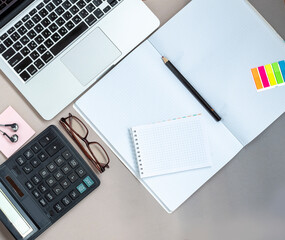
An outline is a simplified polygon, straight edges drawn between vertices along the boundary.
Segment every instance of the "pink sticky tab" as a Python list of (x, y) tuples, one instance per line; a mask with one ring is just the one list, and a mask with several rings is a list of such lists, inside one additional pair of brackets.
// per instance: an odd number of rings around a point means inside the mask
[(18, 131), (14, 132), (10, 127), (4, 127), (0, 126), (0, 129), (6, 133), (10, 136), (17, 134), (18, 136), (18, 141), (14, 143), (13, 143), (7, 138), (1, 134), (0, 137), (0, 151), (8, 158), (27, 142), (35, 133), (35, 132), (22, 118), (10, 105), (1, 115), (0, 113), (0, 124), (8, 124), (17, 123), (19, 127)]

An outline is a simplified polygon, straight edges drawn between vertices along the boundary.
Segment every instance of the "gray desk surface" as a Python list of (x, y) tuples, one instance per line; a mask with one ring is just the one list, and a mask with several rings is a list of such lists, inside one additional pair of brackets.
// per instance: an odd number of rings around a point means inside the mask
[[(247, 146), (228, 164), (172, 214), (167, 214), (147, 191), (111, 152), (111, 168), (99, 177), (103, 184), (98, 189), (38, 238), (44, 240), (61, 240), (65, 239), (74, 240), (104, 239), (109, 240), (143, 240), (147, 239), (166, 240), (188, 240), (192, 239), (207, 240), (235, 239), (264, 240), (272, 239), (277, 240), (285, 240), (285, 173), (285, 158), (283, 153), (285, 144), (285, 116), (283, 115), (257, 138)], [(59, 117), (66, 116), (69, 111), (76, 114), (71, 105), (53, 120), (49, 122), (42, 120), (16, 89), (12, 86), (4, 75), (0, 72), (0, 113), (11, 104), (38, 133), (51, 124), (58, 125)], [(285, 40), (285, 6), (283, 0), (250, 0), (252, 3)], [(147, 0), (146, 4), (154, 11), (163, 23), (181, 9), (190, 0)], [(0, 240), (11, 240), (12, 238), (0, 223)], [(6, 160), (0, 154), (0, 163)], [(93, 132), (93, 138), (101, 141)]]

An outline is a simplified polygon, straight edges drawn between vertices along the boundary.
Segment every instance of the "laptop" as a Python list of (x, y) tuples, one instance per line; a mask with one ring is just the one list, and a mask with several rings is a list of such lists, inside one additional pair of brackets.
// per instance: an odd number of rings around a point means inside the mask
[(0, 69), (24, 96), (44, 119), (50, 120), (95, 82), (103, 76), (125, 56), (159, 26), (159, 21), (156, 17), (141, 0), (0, 0)]

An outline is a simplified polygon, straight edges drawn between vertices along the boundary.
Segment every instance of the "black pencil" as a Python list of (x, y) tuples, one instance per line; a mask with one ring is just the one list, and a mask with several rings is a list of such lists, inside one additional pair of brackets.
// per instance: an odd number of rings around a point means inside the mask
[(176, 68), (166, 57), (162, 57), (162, 59), (165, 64), (169, 69), (181, 82), (194, 96), (203, 106), (211, 115), (216, 121), (220, 121), (222, 119), (206, 101), (197, 91), (185, 78)]

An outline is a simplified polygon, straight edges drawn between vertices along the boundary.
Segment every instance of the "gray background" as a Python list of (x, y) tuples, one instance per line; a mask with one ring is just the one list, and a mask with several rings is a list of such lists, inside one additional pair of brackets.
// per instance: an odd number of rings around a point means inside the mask
[[(270, 239), (279, 240), (285, 240), (285, 159), (283, 151), (285, 147), (285, 115), (283, 115), (251, 143), (246, 146), (238, 155), (172, 214), (166, 213), (147, 191), (112, 153), (108, 151), (111, 157), (111, 168), (99, 177), (102, 182), (101, 186), (37, 239), (46, 240), (68, 239), (72, 240), (107, 239), (127, 240), (132, 239), (140, 240), (149, 239), (166, 240), (170, 239), (179, 240), (188, 240), (192, 239), (211, 240), (231, 239), (266, 240)], [(33, 109), (0, 71), (0, 95), (2, 99), (0, 103), (0, 112), (10, 105), (39, 133), (49, 125), (54, 124), (58, 126), (59, 117), (67, 116), (68, 112), (76, 113), (71, 105), (51, 121), (44, 121)], [(283, 0), (251, 0), (251, 2), (285, 40), (285, 6)], [(147, 0), (146, 3), (160, 19), (162, 24), (189, 2), (188, 0)], [(0, 239), (11, 240), (11, 236), (0, 223)], [(90, 138), (102, 142), (93, 132)], [(4, 155), (0, 155), (0, 163), (5, 161)]]

